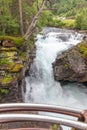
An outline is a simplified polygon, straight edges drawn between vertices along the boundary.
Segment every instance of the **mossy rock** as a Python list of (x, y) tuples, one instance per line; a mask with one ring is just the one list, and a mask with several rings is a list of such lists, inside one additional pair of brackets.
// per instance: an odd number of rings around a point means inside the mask
[(11, 70), (11, 72), (16, 73), (18, 72), (24, 67), (23, 64), (19, 63), (16, 63)]
[[(4, 67), (5, 65), (6, 68), (9, 63), (9, 59), (7, 58), (1, 58), (0, 61), (0, 66)], [(2, 66), (3, 64), (4, 66)]]
[(8, 59), (13, 58), (14, 60), (14, 58), (17, 54), (17, 52), (15, 51), (6, 51), (8, 52), (4, 51), (6, 52), (1, 52), (0, 55), (1, 57), (0, 58), (10, 58)]
[(18, 46), (22, 46), (20, 45), (24, 42), (24, 38), (22, 37), (18, 37), (6, 36), (0, 36), (0, 40), (3, 40), (1, 41), (5, 40), (9, 40), (14, 42), (15, 46), (20, 47)]
[(26, 55), (27, 55), (27, 53), (22, 51), (20, 51), (19, 53), (18, 51), (18, 56), (20, 60), (25, 61), (29, 60), (28, 59)]
[(9, 94), (9, 90), (6, 88), (0, 88), (0, 95), (5, 95)]
[(15, 47), (8, 48), (2, 47), (1, 46), (0, 51), (17, 51), (17, 48)]
[(10, 74), (6, 74), (0, 81), (2, 85), (5, 85), (9, 83), (13, 80), (13, 78)]
[(7, 40), (3, 40), (2, 42), (2, 46), (5, 47), (15, 47), (15, 43), (13, 41), (9, 40), (5, 39)]

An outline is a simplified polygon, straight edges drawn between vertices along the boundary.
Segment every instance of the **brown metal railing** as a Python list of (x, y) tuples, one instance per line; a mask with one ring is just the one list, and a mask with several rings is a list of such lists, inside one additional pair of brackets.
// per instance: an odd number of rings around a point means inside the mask
[[(49, 116), (36, 115), (32, 114), (22, 114), (24, 113), (18, 114), (16, 114), (12, 111), (40, 111), (51, 112), (56, 113), (63, 114), (76, 117), (80, 120), (83, 119), (85, 120), (84, 113), (84, 111), (82, 110), (75, 109), (64, 107), (58, 106), (46, 105), (40, 104), (36, 104), (20, 103), (14, 103), (10, 104), (1, 104), (0, 107), (0, 113), (1, 111), (0, 118), (0, 123), (14, 122), (21, 121), (32, 121), (39, 122), (52, 123), (56, 124), (63, 125), (76, 128), (77, 129), (87, 130), (87, 124), (80, 121), (76, 121), (68, 119), (61, 118)], [(8, 114), (4, 112), (6, 112), (11, 112)], [(28, 129), (30, 128), (25, 128), (25, 130)]]

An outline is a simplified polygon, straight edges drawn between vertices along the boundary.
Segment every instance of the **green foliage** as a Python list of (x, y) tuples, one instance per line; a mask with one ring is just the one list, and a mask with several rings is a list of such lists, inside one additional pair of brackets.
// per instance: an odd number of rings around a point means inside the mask
[[(19, 28), (19, 9), (18, 2), (20, 1), (14, 0), (1, 0), (0, 3), (0, 8), (1, 6), (0, 10), (1, 14), (0, 15), (0, 35), (8, 35), (6, 34), (12, 35), (17, 34), (15, 35), (20, 35)], [(25, 33), (27, 29), (33, 18), (37, 12), (38, 10), (37, 5), (37, 1), (30, 1), (26, 0), (27, 1), (23, 0), (22, 0), (23, 14), (23, 19), (24, 31)], [(52, 14), (51, 11), (49, 11), (45, 10), (41, 15), (36, 26), (41, 29), (42, 27), (47, 26), (52, 24), (54, 22), (51, 22), (52, 18)], [(41, 4), (42, 0), (39, 0), (38, 3), (39, 1), (39, 5)], [(45, 8), (46, 9), (47, 9), (46, 5)]]
[[(19, 26), (19, 23), (17, 23), (17, 19), (16, 19), (12, 16), (10, 8), (9, 8), (12, 3), (12, 0), (5, 0), (7, 1), (3, 0), (0, 0), (0, 28), (2, 29), (2, 33), (0, 33), (4, 35), (4, 33), (10, 34), (12, 33), (13, 34), (18, 34), (19, 32), (19, 28), (18, 30)], [(4, 29), (4, 32), (3, 31)]]
[(75, 27), (75, 20), (73, 19), (66, 19), (62, 21), (64, 25), (63, 27), (68, 28), (74, 29)]
[[(76, 27), (78, 29), (87, 29), (87, 1), (85, 0), (51, 0), (52, 4), (50, 5), (49, 2), (48, 1), (44, 8), (47, 9), (43, 11), (36, 25), (39, 29), (42, 29), (42, 27), (47, 26), (65, 27), (68, 28), (74, 28)], [(19, 11), (18, 0), (0, 0), (0, 35), (20, 35), (19, 26), (20, 26), (19, 21)], [(34, 1), (26, 0), (22, 0), (23, 14), (23, 19), (24, 31), (25, 33), (27, 29), (29, 24), (30, 24), (34, 16), (37, 12), (38, 10), (37, 5), (37, 1), (33, 0)], [(56, 19), (52, 18), (55, 16), (60, 16), (72, 19), (74, 19), (76, 18), (76, 23), (73, 22), (73, 20), (71, 21), (63, 21)], [(53, 8), (55, 9), (53, 10), (47, 10), (48, 6), (50, 9), (50, 6)], [(17, 45), (19, 46), (19, 39), (18, 41), (16, 40)], [(38, 0), (40, 6), (42, 0)], [(20, 40), (21, 42), (21, 39)]]
[[(85, 0), (57, 0), (59, 1), (55, 0), (52, 0), (53, 4), (52, 3), (52, 8), (54, 8), (56, 9), (52, 11), (54, 15), (61, 17), (66, 17), (66, 20), (62, 20), (62, 23), (65, 24), (61, 27), (70, 28), (74, 28), (82, 30), (87, 30), (87, 1)], [(75, 21), (76, 19), (76, 23)]]
[(58, 130), (58, 126), (59, 125), (55, 124), (51, 126), (53, 127), (50, 129), (54, 130)]
[(5, 85), (11, 82), (12, 80), (12, 76), (10, 74), (6, 74), (4, 78), (3, 78), (1, 82), (2, 82), (3, 85)]
[(50, 11), (43, 11), (37, 23), (37, 27), (42, 28), (42, 27), (50, 25), (50, 21), (52, 20), (52, 15)]
[(87, 43), (83, 43), (83, 42), (79, 44), (78, 47), (79, 51), (82, 55), (83, 57), (87, 59)]
[(2, 89), (0, 89), (0, 93), (3, 94), (8, 94), (9, 92), (10, 91), (4, 88)]
[(87, 30), (87, 10), (84, 10), (83, 12), (77, 15), (76, 22), (76, 28), (82, 30)]
[(0, 65), (7, 64), (9, 64), (9, 60), (6, 58), (1, 58), (0, 61)]
[(52, 11), (54, 12), (53, 13), (56, 15), (65, 16), (69, 16), (67, 17), (71, 16), (75, 16), (80, 12), (84, 9), (82, 8), (87, 8), (87, 2), (84, 0), (56, 0), (56, 3), (55, 0), (51, 0), (53, 1), (53, 3), (52, 7), (56, 9)]
[(13, 41), (17, 47), (22, 46), (20, 45), (24, 42), (24, 38), (22, 37), (18, 37), (6, 36), (0, 36), (0, 40), (4, 40), (5, 39)]

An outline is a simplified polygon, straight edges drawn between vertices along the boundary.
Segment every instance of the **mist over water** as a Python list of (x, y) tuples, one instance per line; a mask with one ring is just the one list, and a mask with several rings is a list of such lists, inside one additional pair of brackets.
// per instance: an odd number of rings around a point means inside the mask
[[(64, 106), (67, 106), (75, 108), (87, 108), (86, 100), (87, 98), (87, 89), (82, 85), (77, 83), (70, 83), (61, 87), (60, 83), (55, 81), (53, 75), (52, 63), (55, 61), (57, 55), (71, 47), (77, 44), (82, 40), (83, 36), (83, 35), (73, 31), (63, 29), (49, 28), (45, 28), (42, 33), (43, 34), (38, 34), (36, 40), (37, 38), (36, 44), (36, 59), (35, 57), (34, 62), (31, 66), (31, 68), (29, 74), (30, 76), (26, 78), (26, 87), (25, 102), (36, 103), (52, 104)], [(80, 87), (78, 86), (80, 85)]]

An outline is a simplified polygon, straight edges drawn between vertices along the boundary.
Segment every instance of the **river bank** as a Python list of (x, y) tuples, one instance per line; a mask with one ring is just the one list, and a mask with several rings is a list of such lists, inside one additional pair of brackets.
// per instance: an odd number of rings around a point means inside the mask
[[(30, 45), (26, 44), (25, 45), (21, 43), (20, 46), (18, 41), (18, 44), (15, 44), (15, 42), (7, 37), (4, 39), (4, 36), (0, 41), (0, 103), (4, 103), (19, 102), (23, 102), (24, 100), (24, 93), (26, 90), (26, 83), (25, 79), (28, 71), (29, 71), (30, 66), (33, 61), (33, 60), (35, 57), (35, 46), (34, 44)], [(16, 42), (19, 39), (15, 38), (13, 39), (17, 39)]]

